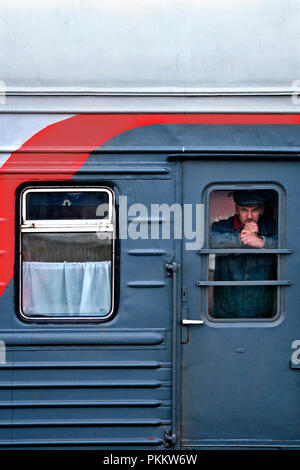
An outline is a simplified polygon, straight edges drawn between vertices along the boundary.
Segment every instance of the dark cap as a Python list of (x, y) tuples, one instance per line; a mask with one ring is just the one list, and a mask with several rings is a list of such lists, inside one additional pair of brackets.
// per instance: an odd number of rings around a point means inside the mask
[(235, 203), (240, 206), (264, 206), (266, 201), (264, 195), (259, 193), (259, 191), (241, 190), (239, 191), (235, 191), (233, 194), (233, 198)]

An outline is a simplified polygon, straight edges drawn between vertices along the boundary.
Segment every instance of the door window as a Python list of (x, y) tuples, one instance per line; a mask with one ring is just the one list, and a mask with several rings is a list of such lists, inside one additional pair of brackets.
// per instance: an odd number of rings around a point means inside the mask
[(246, 188), (237, 190), (215, 190), (210, 193), (209, 202), (209, 247), (211, 252), (208, 259), (208, 313), (214, 319), (270, 319), (276, 317), (278, 310), (278, 294), (277, 290), (278, 272), (278, 255), (276, 251), (278, 247), (278, 193), (274, 190), (261, 189), (251, 190)]

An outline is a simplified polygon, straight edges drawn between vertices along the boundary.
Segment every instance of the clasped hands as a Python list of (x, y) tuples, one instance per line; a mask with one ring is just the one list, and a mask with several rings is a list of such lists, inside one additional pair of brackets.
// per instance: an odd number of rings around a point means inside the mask
[(262, 248), (264, 245), (264, 239), (258, 236), (258, 226), (256, 222), (249, 222), (244, 225), (243, 229), (240, 234), (240, 239), (243, 244), (251, 246), (255, 248)]

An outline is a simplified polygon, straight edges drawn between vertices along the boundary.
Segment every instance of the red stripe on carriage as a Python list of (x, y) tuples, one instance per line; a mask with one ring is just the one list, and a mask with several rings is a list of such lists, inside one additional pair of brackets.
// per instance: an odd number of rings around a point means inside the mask
[[(77, 115), (50, 125), (33, 136), (11, 155), (4, 165), (0, 169), (0, 296), (13, 276), (15, 244), (14, 240), (15, 226), (15, 202), (14, 197), (17, 187), (24, 182), (49, 181), (61, 181), (71, 179), (88, 157), (92, 151), (120, 133), (137, 127), (158, 124), (254, 124), (300, 124), (300, 115), (264, 114), (136, 114), (112, 114), (98, 115)], [(88, 152), (59, 152), (51, 153), (51, 148), (61, 148), (76, 148), (81, 147), (88, 148)], [(36, 152), (29, 152), (33, 148), (37, 149), (42, 148), (47, 150)]]

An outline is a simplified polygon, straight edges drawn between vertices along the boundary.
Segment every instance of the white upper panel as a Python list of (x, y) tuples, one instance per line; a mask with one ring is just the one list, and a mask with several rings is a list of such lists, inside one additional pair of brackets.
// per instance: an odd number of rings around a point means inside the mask
[(0, 0), (0, 77), (8, 91), (27, 89), (103, 91), (137, 91), (172, 92), (228, 90), (251, 91), (289, 91), (295, 80), (300, 79), (300, 41), (299, 37), (300, 11), (300, 0), (111, 0), (106, 2), (98, 0)]

